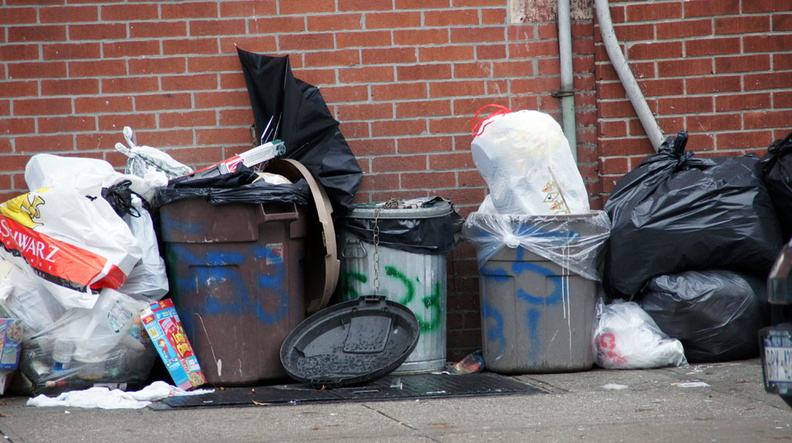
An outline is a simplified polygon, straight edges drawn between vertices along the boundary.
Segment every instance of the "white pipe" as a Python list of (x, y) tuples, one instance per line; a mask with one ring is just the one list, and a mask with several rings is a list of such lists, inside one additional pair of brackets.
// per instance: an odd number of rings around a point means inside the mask
[(612, 23), (609, 7), (608, 0), (595, 0), (595, 6), (600, 29), (604, 45), (613, 66), (616, 71), (630, 101), (655, 151), (660, 147), (664, 138), (662, 131), (648, 106), (640, 89), (619, 46)]
[(577, 148), (574, 91), (571, 34), (570, 0), (558, 0), (557, 12), (558, 14), (558, 33), (560, 68), (561, 88), (558, 94), (561, 98), (562, 118), (562, 125), (564, 133), (567, 139), (575, 161), (577, 161)]

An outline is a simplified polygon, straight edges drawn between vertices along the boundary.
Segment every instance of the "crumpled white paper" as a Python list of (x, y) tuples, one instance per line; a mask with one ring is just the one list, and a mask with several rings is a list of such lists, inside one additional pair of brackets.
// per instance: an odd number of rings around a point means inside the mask
[(195, 395), (210, 393), (214, 391), (210, 389), (201, 389), (190, 391), (186, 391), (162, 381), (155, 381), (150, 385), (138, 391), (124, 391), (117, 389), (112, 390), (106, 387), (93, 387), (89, 389), (65, 392), (54, 398), (42, 394), (34, 398), (28, 399), (27, 406), (48, 407), (59, 406), (85, 408), (116, 409), (138, 409), (143, 408), (155, 401), (172, 396)]

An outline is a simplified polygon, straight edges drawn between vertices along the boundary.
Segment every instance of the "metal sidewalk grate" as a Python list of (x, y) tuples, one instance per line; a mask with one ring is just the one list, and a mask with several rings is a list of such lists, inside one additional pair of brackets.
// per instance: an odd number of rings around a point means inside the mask
[(289, 384), (255, 387), (217, 389), (212, 393), (199, 395), (170, 397), (152, 404), (149, 408), (159, 410), (178, 408), (202, 407), (311, 404), (322, 403), (371, 401), (488, 396), (495, 395), (530, 395), (546, 392), (532, 386), (491, 372), (485, 372), (462, 375), (435, 374), (407, 375), (389, 375), (367, 385), (332, 389), (316, 390), (307, 385)]

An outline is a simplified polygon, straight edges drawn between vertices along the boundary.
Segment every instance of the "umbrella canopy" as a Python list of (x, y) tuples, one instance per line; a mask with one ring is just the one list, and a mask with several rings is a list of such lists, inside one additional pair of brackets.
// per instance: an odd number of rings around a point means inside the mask
[(288, 56), (274, 57), (252, 53), (237, 48), (247, 85), (255, 120), (257, 141), (261, 144), (277, 139), (285, 143), (286, 151), (283, 157), (297, 160), (305, 166), (324, 187), (334, 208), (335, 216), (341, 216), (352, 208), (352, 201), (362, 178), (362, 172), (359, 165), (339, 129), (339, 122), (333, 118), (318, 88), (293, 77)]

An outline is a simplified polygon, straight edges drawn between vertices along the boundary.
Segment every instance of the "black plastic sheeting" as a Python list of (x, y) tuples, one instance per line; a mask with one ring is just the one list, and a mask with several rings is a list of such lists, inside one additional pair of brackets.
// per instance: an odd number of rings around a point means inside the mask
[(449, 210), (446, 214), (430, 217), (410, 217), (406, 211), (403, 218), (382, 218), (378, 219), (362, 217), (346, 217), (338, 221), (340, 225), (361, 240), (373, 244), (375, 225), (379, 230), (379, 246), (420, 254), (444, 254), (454, 249), (461, 241), (460, 233), (465, 220), (456, 212), (450, 204), (443, 199), (438, 202), (449, 204)]
[(317, 390), (304, 385), (295, 384), (277, 385), (249, 388), (228, 388), (201, 395), (172, 396), (154, 403), (148, 407), (155, 410), (169, 410), (175, 408), (215, 407), (240, 406), (273, 406), (319, 404), (342, 402), (363, 402), (393, 400), (432, 399), (513, 395), (525, 395), (542, 394), (546, 392), (532, 386), (491, 372), (483, 372), (461, 375), (427, 374), (400, 376), (390, 375), (364, 386)]
[(655, 321), (662, 331), (683, 344), (686, 357), (690, 363), (721, 362), (757, 357), (759, 346), (757, 333), (769, 321), (769, 307), (765, 279), (726, 271), (690, 271), (673, 275), (656, 277), (650, 282), (644, 295), (638, 303)]
[(732, 157), (698, 158), (685, 150), (687, 131), (665, 140), (657, 154), (652, 155), (618, 181), (604, 208), (613, 222), (605, 264), (603, 286), (610, 297), (626, 298), (638, 295), (651, 278), (685, 271), (719, 269), (739, 271), (761, 276), (767, 276), (783, 244), (781, 228), (768, 192), (760, 177), (759, 158), (754, 155)]
[(341, 216), (351, 209), (353, 199), (362, 178), (362, 171), (339, 128), (339, 122), (333, 118), (318, 88), (293, 77), (288, 56), (272, 57), (248, 52), (238, 48), (238, 55), (241, 62), (254, 114), (257, 142), (264, 143), (278, 139), (285, 143), (286, 151), (283, 157), (297, 160), (303, 164), (324, 187), (334, 209), (334, 217)]
[(157, 188), (151, 200), (151, 205), (157, 208), (181, 199), (198, 197), (206, 200), (211, 204), (245, 203), (260, 204), (275, 202), (284, 203), (294, 203), (306, 207), (312, 200), (310, 189), (306, 180), (302, 179), (292, 184), (271, 184), (261, 180), (253, 181), (260, 177), (255, 172), (240, 163), (235, 172), (210, 177), (177, 179), (170, 182), (168, 186)]
[(770, 194), (784, 233), (784, 239), (788, 241), (792, 235), (792, 155), (792, 132), (784, 138), (776, 140), (769, 148), (767, 152), (760, 161), (764, 182)]

